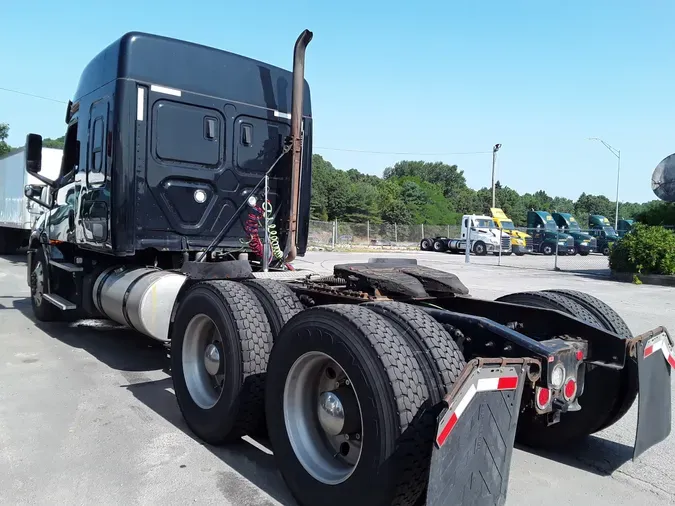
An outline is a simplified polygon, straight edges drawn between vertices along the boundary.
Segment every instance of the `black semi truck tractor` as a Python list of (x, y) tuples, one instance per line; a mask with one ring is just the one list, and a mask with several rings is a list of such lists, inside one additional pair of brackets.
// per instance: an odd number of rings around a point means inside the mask
[(305, 51), (313, 33), (304, 30), (295, 43), (292, 72), (225, 51), (145, 33), (128, 33), (102, 51), (84, 70), (66, 114), (65, 150), (59, 177), (54, 181), (41, 174), (41, 136), (29, 133), (26, 142), (26, 170), (52, 189), (47, 197), (30, 184), (24, 193), (47, 209), (31, 234), (27, 273), (35, 319), (42, 321), (87, 317), (105, 317), (167, 345), (177, 403), (190, 430), (206, 444), (227, 444), (247, 434), (268, 439), (288, 487), (301, 505), (391, 505), (504, 504), (514, 440), (535, 447), (565, 446), (616, 423), (632, 405), (640, 392), (635, 457), (670, 434), (673, 340), (661, 326), (634, 337), (620, 316), (596, 298), (580, 292), (559, 289), (517, 293), (494, 300), (474, 299), (456, 275), (416, 265), (416, 260), (381, 259), (336, 265), (331, 275), (312, 275), (293, 268), (293, 260), (305, 253), (308, 234), (313, 120), (309, 86), (304, 79)]

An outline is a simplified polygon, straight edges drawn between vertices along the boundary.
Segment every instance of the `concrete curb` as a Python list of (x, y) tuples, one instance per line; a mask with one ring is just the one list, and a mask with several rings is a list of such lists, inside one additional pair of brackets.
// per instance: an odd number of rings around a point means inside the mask
[(675, 287), (675, 275), (638, 274), (634, 273), (618, 272), (612, 270), (610, 274), (610, 279), (617, 281), (633, 283), (634, 277), (637, 277), (641, 283), (646, 284), (665, 286)]

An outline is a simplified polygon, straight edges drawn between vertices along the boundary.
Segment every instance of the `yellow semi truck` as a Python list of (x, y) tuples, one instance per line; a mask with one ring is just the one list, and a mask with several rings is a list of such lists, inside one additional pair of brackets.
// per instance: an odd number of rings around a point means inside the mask
[(512, 220), (508, 218), (501, 208), (491, 208), (491, 213), (494, 221), (497, 227), (509, 234), (511, 238), (512, 251), (518, 256), (522, 256), (533, 251), (533, 240), (531, 236), (524, 232), (520, 231), (515, 228)]

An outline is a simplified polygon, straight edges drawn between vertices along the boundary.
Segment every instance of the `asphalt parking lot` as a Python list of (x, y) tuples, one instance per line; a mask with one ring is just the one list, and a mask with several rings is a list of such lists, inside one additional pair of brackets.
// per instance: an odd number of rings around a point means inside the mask
[[(0, 504), (99, 505), (115, 504), (294, 505), (268, 449), (247, 441), (227, 447), (209, 448), (193, 438), (184, 424), (174, 398), (164, 349), (138, 334), (96, 321), (73, 323), (43, 324), (33, 322), (23, 258), (0, 257), (0, 444)], [(675, 435), (648, 451), (636, 464), (630, 460), (636, 423), (635, 408), (618, 423), (568, 453), (542, 455), (515, 449), (507, 505), (526, 505), (549, 501), (562, 505), (675, 505)], [(675, 332), (675, 288), (621, 284), (593, 276), (487, 265), (476, 262), (466, 266), (462, 256), (418, 252), (376, 255), (415, 257), (421, 264), (457, 273), (476, 297), (493, 298), (516, 291), (550, 288), (571, 288), (586, 291), (615, 307), (636, 334), (662, 324)], [(320, 272), (332, 269), (333, 264), (365, 260), (374, 254), (313, 252), (296, 262), (296, 267)]]

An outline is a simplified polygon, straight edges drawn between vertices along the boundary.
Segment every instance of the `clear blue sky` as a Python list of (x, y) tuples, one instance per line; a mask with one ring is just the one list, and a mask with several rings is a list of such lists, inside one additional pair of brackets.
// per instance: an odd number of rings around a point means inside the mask
[[(148, 31), (225, 49), (290, 69), (293, 44), (301, 30), (308, 27), (316, 34), (307, 52), (307, 78), (312, 88), (316, 150), (340, 168), (377, 174), (401, 158), (439, 160), (460, 165), (471, 187), (489, 186), (491, 154), (421, 156), (333, 151), (325, 148), (390, 152), (439, 153), (489, 151), (494, 143), (504, 144), (498, 158), (499, 180), (522, 193), (544, 188), (548, 193), (576, 199), (582, 191), (615, 196), (616, 158), (600, 144), (586, 139), (599, 136), (622, 151), (621, 201), (651, 201), (650, 176), (658, 161), (675, 150), (674, 124), (675, 46), (675, 4), (672, 0), (462, 1), (393, 2), (389, 1), (283, 2), (117, 0), (110, 2), (39, 0), (35, 2), (7, 1), (1, 9), (0, 47), (2, 51), (0, 86), (68, 101), (74, 91), (82, 69), (97, 52), (128, 30)], [(10, 145), (22, 145), (27, 131), (54, 138), (64, 134), (65, 105), (0, 91), (0, 122), (10, 123)]]

